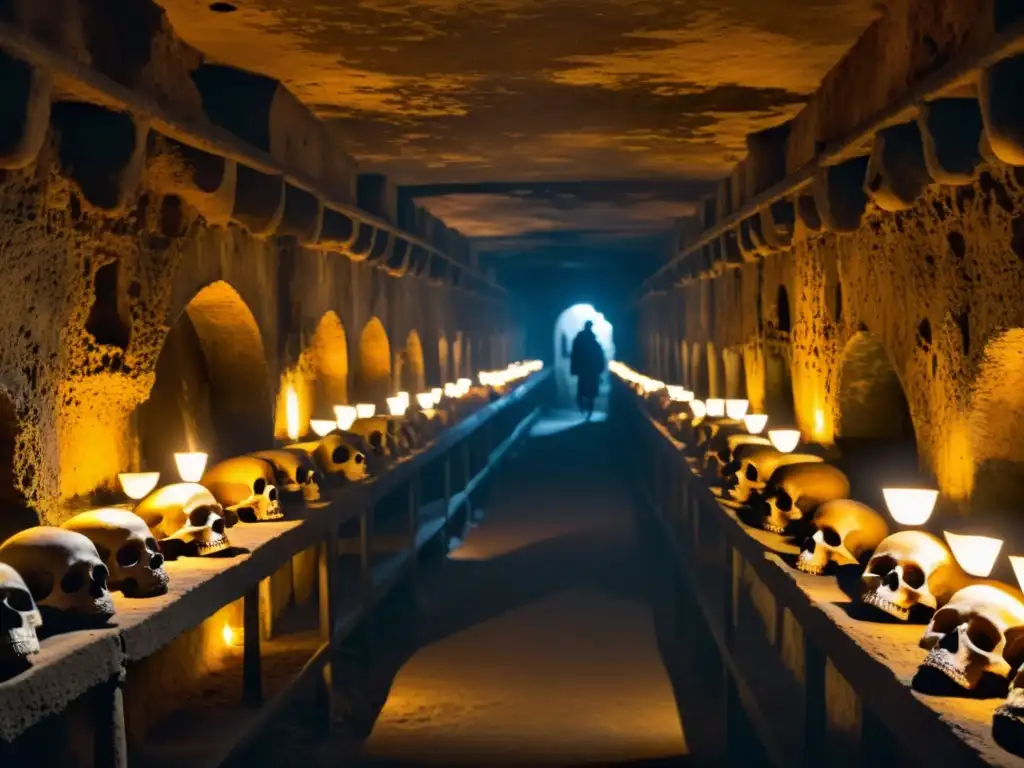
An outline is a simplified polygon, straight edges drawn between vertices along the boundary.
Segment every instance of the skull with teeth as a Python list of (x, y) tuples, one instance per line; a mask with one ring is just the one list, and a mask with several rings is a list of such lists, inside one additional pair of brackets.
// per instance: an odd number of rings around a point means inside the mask
[(135, 511), (150, 528), (160, 543), (162, 552), (168, 556), (208, 556), (230, 549), (230, 544), (226, 535), (223, 508), (206, 488), (196, 483), (176, 483), (157, 489), (139, 503)]
[(0, 545), (0, 561), (15, 569), (22, 576), (39, 608), (54, 612), (57, 617), (73, 626), (103, 622), (112, 617), (115, 611), (113, 600), (107, 586), (109, 573), (92, 542), (82, 534), (56, 527), (38, 526), (17, 533)]
[(723, 469), (724, 477), (729, 496), (734, 502), (751, 503), (757, 500), (765, 488), (768, 480), (777, 468), (794, 464), (821, 463), (823, 458), (809, 454), (783, 454), (772, 446), (744, 445), (736, 448), (734, 460)]
[(928, 533), (910, 530), (893, 533), (881, 542), (870, 559), (862, 577), (863, 593), (860, 601), (902, 621), (908, 620), (911, 611), (919, 608), (933, 610), (945, 604), (965, 581), (965, 576), (956, 564), (950, 552), (943, 542)]
[(387, 459), (396, 456), (398, 452), (398, 447), (394, 438), (397, 425), (384, 417), (374, 417), (365, 419), (357, 419), (351, 426), (349, 431), (364, 438), (376, 456)]
[(741, 445), (748, 445), (771, 446), (770, 440), (761, 436), (735, 432), (725, 433), (721, 431), (709, 442), (705, 454), (705, 468), (716, 477), (724, 477), (725, 468), (733, 461), (734, 453)]
[[(240, 456), (223, 461), (208, 469), (201, 482), (232, 517), (249, 522), (268, 521), (283, 518), (276, 487), (273, 467), (268, 461), (252, 456)], [(235, 521), (229, 518), (229, 524)]]
[(884, 517), (866, 505), (850, 499), (837, 499), (823, 503), (814, 511), (812, 521), (815, 531), (802, 543), (797, 565), (800, 570), (815, 575), (821, 574), (829, 563), (839, 566), (860, 564), (888, 535), (888, 526)]
[[(929, 652), (922, 666), (940, 672), (962, 688), (970, 690), (977, 688), (983, 676), (988, 674), (1007, 679), (1024, 658), (1024, 643), (1019, 642), (1020, 631), (1024, 631), (1024, 606), (1017, 595), (1011, 594), (1009, 590), (986, 584), (974, 584), (965, 587), (954, 594), (947, 604), (937, 610), (920, 641), (920, 646)], [(1015, 639), (1008, 631), (1017, 628), (1019, 633)]]
[(347, 482), (358, 482), (369, 477), (368, 458), (365, 442), (361, 436), (348, 433), (332, 433), (321, 439), (315, 450), (315, 456), (327, 475), (342, 476)]
[(0, 562), (0, 665), (38, 653), (40, 648), (36, 630), (42, 623), (42, 617), (29, 589), (20, 575), (13, 567)]
[(279, 489), (289, 493), (301, 493), (304, 500), (312, 502), (320, 500), (320, 484), (322, 480), (313, 463), (308, 452), (297, 448), (286, 448), (256, 452), (251, 455), (269, 463), (274, 470), (275, 484)]
[(61, 527), (85, 535), (94, 545), (109, 570), (111, 588), (120, 590), (129, 597), (148, 597), (166, 592), (169, 577), (163, 567), (164, 557), (159, 551), (155, 538), (143, 520), (137, 515), (127, 510), (110, 508), (94, 510), (77, 515), (64, 523)]
[(795, 520), (799, 520), (825, 502), (848, 497), (850, 490), (849, 480), (841, 470), (825, 463), (798, 463), (777, 467), (768, 482), (762, 503), (764, 515), (762, 526), (765, 530), (781, 533)]

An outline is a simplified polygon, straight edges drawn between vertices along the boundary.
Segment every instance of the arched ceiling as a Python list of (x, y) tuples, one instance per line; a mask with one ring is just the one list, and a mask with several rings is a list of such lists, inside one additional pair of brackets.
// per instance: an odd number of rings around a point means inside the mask
[[(745, 135), (792, 117), (827, 72), (876, 16), (876, 0), (378, 0), (161, 0), (177, 33), (212, 59), (277, 77), (320, 116), (330, 121), (363, 168), (386, 173), (395, 183), (423, 189), (427, 206), (452, 227), (478, 238), (503, 238), (557, 231), (666, 232), (678, 217), (693, 214), (695, 195), (665, 194), (658, 184), (664, 182), (720, 178), (745, 152)], [(596, 180), (630, 180), (632, 199), (617, 188), (598, 201), (580, 183)], [(530, 182), (519, 195), (513, 183)], [(453, 185), (447, 200), (442, 185)]]

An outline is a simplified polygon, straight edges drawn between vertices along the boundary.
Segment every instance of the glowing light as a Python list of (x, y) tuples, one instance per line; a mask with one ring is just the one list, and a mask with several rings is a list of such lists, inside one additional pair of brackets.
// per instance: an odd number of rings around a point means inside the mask
[(188, 483), (197, 483), (201, 480), (209, 456), (203, 452), (175, 452), (174, 457), (179, 475), (182, 481)]
[(726, 403), (724, 399), (716, 398), (708, 398), (705, 402), (707, 416), (711, 418), (720, 418), (724, 416), (726, 411)]
[(119, 482), (126, 496), (131, 499), (136, 500), (140, 500), (146, 497), (156, 486), (159, 480), (160, 472), (141, 472), (139, 473), (118, 473)]
[(418, 406), (422, 410), (432, 409), (435, 404), (434, 396), (432, 392), (424, 392), (422, 393), (418, 393), (416, 397)]
[(944, 531), (944, 535), (952, 553), (964, 571), (973, 576), (984, 578), (989, 576), (1003, 544), (1002, 540), (984, 536), (972, 535), (960, 535)]
[(1009, 556), (1010, 562), (1021, 589), (1024, 590), (1024, 556)]
[(339, 426), (338, 421), (321, 419), (313, 419), (309, 422), (313, 431), (317, 436), (322, 437), (335, 430)]
[(683, 387), (678, 385), (667, 385), (666, 389), (671, 400), (678, 402), (686, 402), (685, 395), (687, 394), (687, 390)]
[(338, 428), (343, 431), (347, 431), (352, 425), (358, 416), (356, 407), (347, 405), (336, 405), (334, 408)]
[(743, 420), (748, 432), (753, 435), (757, 435), (762, 433), (768, 421), (768, 414), (745, 414)]
[(443, 392), (445, 397), (454, 399), (459, 397), (459, 386), (455, 383), (448, 382), (444, 385)]
[(725, 402), (725, 411), (727, 416), (731, 419), (738, 420), (743, 419), (749, 408), (749, 401), (745, 399), (727, 399)]
[(884, 500), (891, 515), (898, 524), (909, 526), (916, 526), (924, 524), (931, 517), (938, 495), (938, 491), (931, 489), (883, 488), (883, 494)]
[(434, 404), (435, 406), (439, 404), (444, 394), (444, 389), (440, 387), (436, 387), (431, 389), (431, 394), (433, 397)]
[(822, 410), (819, 409), (815, 411), (814, 424), (815, 433), (819, 435), (823, 433), (825, 425), (825, 418)]
[(665, 388), (667, 386), (662, 381), (646, 378), (642, 382), (643, 390), (647, 393), (651, 393), (659, 391)]
[(244, 630), (241, 628), (232, 628), (229, 624), (225, 623), (222, 632), (222, 638), (226, 646), (231, 647), (236, 647), (242, 645), (244, 641)]
[(286, 400), (286, 411), (287, 433), (290, 439), (294, 441), (298, 439), (300, 435), (299, 417), (299, 402), (297, 392), (290, 383), (286, 388), (285, 394)]
[(360, 403), (356, 405), (357, 417), (361, 419), (372, 418), (376, 412), (376, 405), (371, 403)]
[(386, 398), (389, 412), (392, 416), (404, 416), (408, 407), (408, 402), (403, 398), (399, 396)]
[(704, 401), (695, 399), (692, 399), (689, 403), (694, 419), (699, 420), (703, 419), (707, 414), (707, 410)]
[(791, 453), (797, 446), (801, 436), (799, 430), (793, 429), (773, 429), (768, 432), (769, 439), (774, 447), (782, 453)]
[(410, 394), (406, 391), (399, 391), (396, 395), (396, 397), (400, 398), (405, 404), (407, 408), (410, 403)]

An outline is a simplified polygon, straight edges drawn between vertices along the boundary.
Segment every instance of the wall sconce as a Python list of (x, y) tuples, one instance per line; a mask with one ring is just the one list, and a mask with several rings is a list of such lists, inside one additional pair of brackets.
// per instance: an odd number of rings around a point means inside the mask
[(901, 525), (910, 526), (916, 526), (923, 525), (932, 515), (939, 491), (931, 489), (884, 488), (882, 492), (887, 507), (894, 520)]
[(1003, 544), (1002, 540), (984, 536), (954, 534), (947, 531), (942, 532), (954, 556), (964, 571), (973, 576), (984, 578), (989, 576)]
[(762, 433), (768, 421), (768, 414), (744, 414), (743, 420), (749, 434), (758, 435)]
[(443, 396), (444, 392), (441, 387), (435, 387), (430, 390), (430, 392), (433, 397), (434, 404), (435, 406), (439, 404)]
[(743, 419), (747, 412), (749, 407), (749, 401), (745, 399), (727, 399), (725, 402), (725, 410), (726, 414), (730, 419), (739, 420)]
[(707, 410), (704, 401), (695, 399), (688, 401), (695, 421), (703, 420), (707, 414)]
[(310, 425), (314, 433), (319, 437), (323, 437), (335, 430), (339, 426), (337, 421), (321, 419), (311, 419)]
[(801, 435), (798, 429), (773, 429), (768, 432), (769, 439), (774, 447), (782, 453), (790, 453), (798, 446)]
[(225, 623), (221, 633), (225, 646), (232, 647), (239, 647), (244, 645), (244, 628), (232, 628), (229, 624)]
[(376, 405), (371, 403), (360, 403), (356, 405), (357, 417), (361, 419), (372, 418), (376, 412)]
[(118, 480), (126, 496), (133, 500), (140, 500), (146, 497), (156, 486), (159, 480), (160, 472), (140, 472), (138, 473), (118, 473)]
[(404, 416), (408, 407), (408, 402), (403, 398), (399, 396), (387, 398), (387, 405), (391, 416)]
[(203, 452), (175, 452), (174, 457), (180, 478), (183, 482), (192, 483), (198, 483), (202, 478), (208, 458), (207, 454)]
[(353, 424), (357, 417), (357, 410), (354, 406), (344, 405), (336, 405), (334, 408), (338, 428), (342, 431), (347, 431)]
[(705, 402), (706, 411), (708, 418), (720, 418), (725, 416), (726, 408), (726, 403), (724, 399), (716, 398), (708, 398)]
[(418, 405), (421, 410), (428, 410), (434, 407), (435, 403), (433, 393), (431, 392), (425, 392), (421, 393), (418, 393), (416, 397)]

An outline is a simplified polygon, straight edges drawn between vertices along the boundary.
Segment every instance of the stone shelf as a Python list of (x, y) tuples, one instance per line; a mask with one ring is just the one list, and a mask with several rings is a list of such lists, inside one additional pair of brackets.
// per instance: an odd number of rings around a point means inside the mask
[[(836, 692), (847, 686), (857, 737), (831, 735), (825, 738), (855, 740), (857, 752), (871, 753), (869, 740), (881, 724), (901, 756), (932, 765), (979, 765), (1024, 766), (1024, 759), (1003, 749), (992, 737), (992, 715), (1003, 700), (927, 695), (912, 689), (911, 682), (927, 652), (917, 646), (925, 625), (860, 619), (849, 587), (830, 575), (812, 577), (790, 565), (799, 550), (785, 537), (743, 524), (730, 503), (718, 499), (678, 440), (636, 404), (634, 394), (622, 388), (622, 409), (638, 424), (661, 468), (639, 478), (637, 493), (659, 519), (731, 677), (754, 728), (773, 762), (789, 765), (798, 757), (807, 758), (806, 730), (816, 719), (829, 720), (845, 695)], [(674, 495), (658, 492), (677, 483)]]
[[(247, 594), (297, 553), (318, 545), (342, 524), (410, 481), (433, 461), (441, 458), (508, 408), (533, 392), (550, 376), (547, 370), (534, 375), (502, 399), (489, 404), (448, 429), (424, 449), (392, 465), (387, 473), (364, 483), (326, 489), (327, 502), (285, 507), (288, 518), (301, 514), (301, 519), (237, 525), (227, 531), (232, 545), (249, 552), (225, 558), (184, 558), (166, 563), (170, 579), (167, 595), (134, 600), (115, 593), (117, 613), (109, 627), (65, 633), (42, 639), (40, 652), (27, 669), (0, 683), (0, 742), (11, 742), (36, 723), (61, 712), (89, 690), (123, 676), (127, 664), (148, 657), (219, 610)], [(343, 638), (372, 604), (390, 589), (413, 561), (409, 548), (374, 566), (372, 600), (361, 601), (359, 589), (345, 589), (335, 608), (334, 637)], [(416, 537), (417, 548), (422, 547), (445, 527), (444, 501), (423, 507)], [(302, 663), (322, 667), (328, 656), (310, 644)], [(359, 585), (339, 572), (339, 583)], [(537, 416), (535, 411), (523, 417), (528, 421)]]

